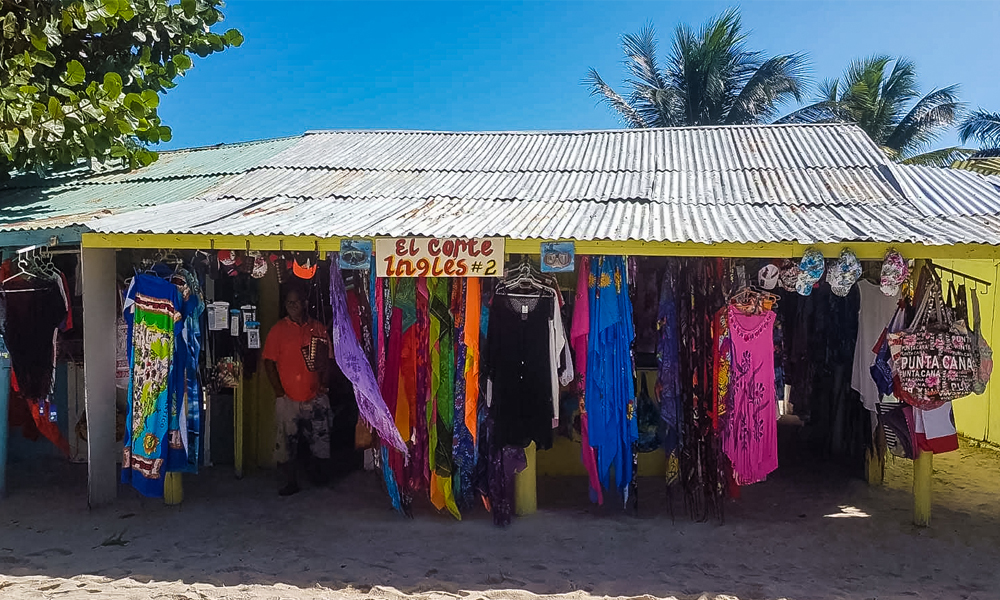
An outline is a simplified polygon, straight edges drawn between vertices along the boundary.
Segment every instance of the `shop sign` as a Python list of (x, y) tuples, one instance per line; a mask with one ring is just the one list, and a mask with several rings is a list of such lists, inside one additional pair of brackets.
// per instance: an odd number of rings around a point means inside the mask
[(380, 277), (498, 277), (504, 274), (504, 238), (389, 238), (376, 240), (375, 246), (376, 264), (376, 275)]

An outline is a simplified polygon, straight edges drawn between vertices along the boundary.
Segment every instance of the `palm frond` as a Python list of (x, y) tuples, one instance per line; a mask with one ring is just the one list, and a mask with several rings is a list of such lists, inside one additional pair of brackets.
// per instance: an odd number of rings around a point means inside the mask
[(598, 96), (600, 101), (615, 111), (626, 126), (632, 128), (644, 128), (648, 126), (635, 109), (600, 77), (596, 69), (591, 68), (582, 83), (590, 88), (590, 96)]
[(839, 113), (839, 108), (837, 102), (821, 101), (798, 109), (774, 121), (775, 124), (796, 124), (849, 122), (849, 120), (842, 118)]
[(1000, 147), (1000, 113), (986, 111), (980, 108), (967, 116), (961, 123), (959, 127), (959, 136), (963, 143), (976, 138), (983, 147), (990, 148)]
[(759, 123), (773, 118), (777, 112), (779, 104), (787, 98), (801, 100), (807, 66), (806, 57), (800, 53), (773, 57), (767, 60), (757, 69), (739, 92), (733, 105), (729, 110), (725, 123), (732, 124)]
[(916, 69), (914, 63), (908, 59), (901, 57), (896, 60), (892, 70), (886, 78), (882, 94), (892, 101), (904, 103), (915, 97), (917, 93)]
[(638, 33), (625, 35), (622, 38), (622, 45), (625, 57), (624, 62), (628, 71), (633, 79), (651, 87), (662, 89), (666, 88), (667, 84), (657, 65), (656, 53), (657, 47), (655, 36), (655, 30), (651, 23), (647, 23)]
[(900, 161), (902, 164), (911, 165), (933, 166), (942, 167), (949, 167), (956, 161), (965, 159), (975, 153), (975, 150), (961, 147), (950, 147), (931, 151), (908, 157)]
[(958, 86), (954, 85), (932, 91), (919, 100), (894, 128), (884, 143), (904, 155), (926, 146), (940, 135), (943, 129), (949, 127), (954, 123), (962, 105), (957, 96)]
[(623, 36), (622, 43), (626, 68), (630, 76), (624, 83), (630, 90), (627, 102), (647, 126), (662, 127), (678, 124), (678, 109), (677, 94), (657, 64), (655, 31), (652, 24), (647, 24), (638, 33)]
[(871, 57), (868, 63), (868, 68), (845, 92), (843, 103), (847, 112), (851, 114), (856, 122), (879, 144), (884, 144), (898, 118), (898, 109), (892, 104), (887, 102), (883, 94), (887, 86), (887, 76), (886, 71), (889, 59), (883, 56)]
[(851, 61), (843, 76), (844, 84), (845, 89), (849, 89), (856, 83), (870, 79), (873, 74), (878, 74), (880, 79), (892, 57), (885, 55), (873, 55)]
[(827, 78), (821, 82), (818, 87), (818, 97), (821, 102), (835, 103), (839, 101), (840, 80)]
[(839, 100), (839, 91), (840, 81), (836, 79), (827, 79), (819, 84), (817, 98), (812, 104), (800, 108), (775, 121), (776, 124), (830, 123), (845, 122), (851, 122), (850, 116), (845, 116)]

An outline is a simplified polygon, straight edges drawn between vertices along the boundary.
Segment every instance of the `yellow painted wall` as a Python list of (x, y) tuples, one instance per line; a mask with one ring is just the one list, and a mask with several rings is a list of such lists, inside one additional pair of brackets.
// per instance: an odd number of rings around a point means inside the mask
[[(275, 441), (274, 424), (275, 414), (274, 393), (263, 369), (263, 364), (259, 364), (253, 377), (245, 381), (244, 420), (244, 468), (271, 468), (275, 466), (273, 451)], [(279, 287), (275, 271), (271, 268), (265, 277), (258, 281), (259, 298), (257, 314), (258, 320), (261, 324), (261, 341), (265, 340), (270, 328), (278, 321), (279, 309)]]
[[(978, 396), (974, 395), (957, 400), (953, 404), (957, 428), (960, 434), (970, 438), (1000, 445), (1000, 374), (995, 368), (984, 395)], [(940, 260), (935, 263), (993, 283), (987, 295), (979, 294), (983, 333), (990, 346), (996, 353), (1000, 348), (1000, 304), (997, 300), (1000, 293), (1000, 261), (992, 260), (956, 260), (948, 261)], [(942, 277), (946, 282), (952, 278), (947, 274), (942, 272)], [(956, 285), (962, 282), (961, 277), (955, 277)]]
[[(570, 440), (564, 437), (556, 435), (551, 449), (537, 452), (537, 473), (541, 475), (564, 476), (587, 476), (581, 460), (581, 446), (580, 442)], [(639, 476), (656, 476), (663, 477), (666, 473), (666, 455), (660, 450), (639, 454)], [(646, 377), (649, 391), (655, 390), (656, 373), (644, 371), (640, 374)]]

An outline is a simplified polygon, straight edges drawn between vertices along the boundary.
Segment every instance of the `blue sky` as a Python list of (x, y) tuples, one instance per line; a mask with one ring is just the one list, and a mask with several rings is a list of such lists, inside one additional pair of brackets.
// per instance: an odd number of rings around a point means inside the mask
[[(160, 149), (196, 146), (297, 134), (311, 129), (550, 130), (618, 128), (617, 118), (592, 98), (580, 82), (591, 66), (617, 88), (622, 78), (620, 37), (651, 21), (658, 30), (663, 55), (676, 22), (698, 25), (734, 4), (730, 2), (400, 2), (396, 3), (270, 0), (231, 0), (224, 11), (228, 17), (222, 28), (238, 27), (247, 38), (243, 47), (196, 61), (196, 67), (161, 102), (160, 115), (173, 129), (173, 141)], [(851, 59), (876, 53), (907, 56), (916, 62), (922, 91), (959, 82), (962, 98), (971, 105), (1000, 111), (1000, 91), (996, 66), (1000, 60), (1000, 4), (993, 2), (919, 1), (905, 2), (742, 2), (743, 23), (752, 31), (749, 47), (773, 53), (808, 52), (814, 81), (839, 75)], [(958, 142), (951, 131), (938, 145)]]

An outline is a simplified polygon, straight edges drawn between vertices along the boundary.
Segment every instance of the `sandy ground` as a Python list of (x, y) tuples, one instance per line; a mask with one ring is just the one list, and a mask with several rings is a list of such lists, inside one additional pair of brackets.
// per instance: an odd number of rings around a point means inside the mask
[(250, 598), (518, 599), (554, 594), (574, 600), (606, 596), (674, 598), (831, 598), (1000, 599), (1000, 453), (963, 444), (961, 451), (936, 457), (933, 526), (925, 530), (911, 526), (910, 462), (889, 463), (886, 486), (873, 488), (820, 465), (782, 469), (767, 482), (745, 489), (742, 500), (727, 504), (726, 522), (691, 523), (678, 501), (672, 521), (661, 481), (641, 481), (639, 517), (624, 515), (616, 506), (590, 507), (583, 479), (541, 480), (538, 514), (516, 520), (506, 531), (494, 527), (484, 510), (473, 511), (462, 523), (423, 507), (411, 521), (392, 513), (375, 475), (357, 472), (327, 488), (306, 490), (293, 498), (278, 498), (271, 474), (262, 473), (237, 481), (222, 467), (186, 479), (185, 502), (180, 508), (142, 499), (124, 487), (115, 506), (90, 512), (85, 507), (86, 467), (53, 462), (33, 465), (32, 473), (15, 464), (9, 498), (0, 504), (0, 598), (158, 598), (183, 599)]

